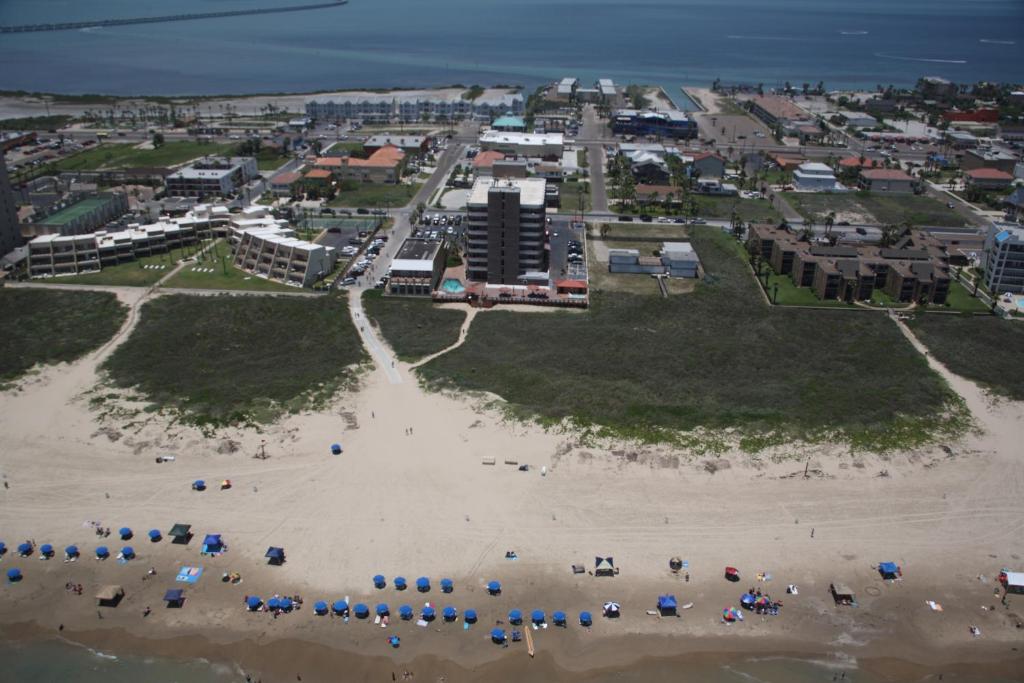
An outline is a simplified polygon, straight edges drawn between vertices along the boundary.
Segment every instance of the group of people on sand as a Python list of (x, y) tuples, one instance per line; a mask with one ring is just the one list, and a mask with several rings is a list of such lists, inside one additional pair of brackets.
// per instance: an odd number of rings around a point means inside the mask
[(88, 523), (94, 527), (96, 535), (100, 537), (109, 537), (111, 534), (111, 529), (108, 527), (104, 527), (98, 522), (93, 521)]
[(82, 595), (83, 591), (83, 585), (70, 582), (66, 582), (65, 588), (67, 592), (71, 592), (77, 595)]

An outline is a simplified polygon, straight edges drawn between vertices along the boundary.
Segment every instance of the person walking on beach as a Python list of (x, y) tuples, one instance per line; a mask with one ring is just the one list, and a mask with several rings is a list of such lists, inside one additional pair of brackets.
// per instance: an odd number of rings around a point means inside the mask
[(813, 540), (815, 534), (815, 530), (816, 529), (812, 528), (810, 535), (810, 536)]

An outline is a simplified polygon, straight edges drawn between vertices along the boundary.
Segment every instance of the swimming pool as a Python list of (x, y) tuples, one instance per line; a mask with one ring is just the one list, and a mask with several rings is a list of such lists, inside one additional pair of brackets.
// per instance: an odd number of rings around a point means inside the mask
[(458, 279), (450, 278), (444, 280), (441, 286), (441, 290), (446, 293), (460, 294), (465, 292), (465, 288)]

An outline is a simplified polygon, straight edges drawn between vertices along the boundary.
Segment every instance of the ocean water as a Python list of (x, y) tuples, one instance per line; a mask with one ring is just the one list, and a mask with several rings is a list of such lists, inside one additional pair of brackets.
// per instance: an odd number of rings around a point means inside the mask
[[(351, 0), (347, 6), (305, 12), (42, 33), (0, 35), (0, 88), (80, 93), (145, 94), (203, 94), (304, 91), (364, 87), (431, 86), (456, 83), (536, 85), (567, 75), (661, 84), (673, 94), (681, 84), (709, 84), (714, 78), (778, 86), (787, 80), (796, 83), (824, 81), (827, 87), (873, 87), (877, 84), (911, 85), (922, 75), (937, 75), (960, 81), (1024, 79), (1024, 2), (1017, 0), (613, 0)], [(277, 0), (1, 0), (0, 25), (242, 9), (283, 5)]]

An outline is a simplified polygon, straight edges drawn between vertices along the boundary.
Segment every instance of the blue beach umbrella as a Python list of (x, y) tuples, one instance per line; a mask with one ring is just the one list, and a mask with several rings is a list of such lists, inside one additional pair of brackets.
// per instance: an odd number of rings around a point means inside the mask
[(339, 615), (343, 615), (347, 611), (349, 607), (347, 602), (343, 600), (338, 600), (333, 603), (332, 608), (335, 614)]
[(131, 559), (135, 557), (135, 553), (133, 548), (129, 546), (122, 547), (121, 554), (124, 559)]
[(532, 611), (531, 616), (531, 620), (533, 623), (540, 624), (545, 622), (545, 611), (537, 609)]
[(430, 580), (426, 577), (419, 577), (416, 581), (416, 586), (418, 591), (423, 592), (429, 591), (430, 587)]
[(335, 443), (330, 446), (332, 454), (337, 455), (342, 454), (342, 448), (341, 444)]
[(467, 609), (464, 613), (464, 621), (471, 624), (476, 623), (477, 619), (477, 612), (473, 609)]
[(580, 626), (588, 627), (592, 625), (593, 621), (591, 613), (587, 611), (582, 611), (579, 616)]
[(453, 581), (447, 578), (443, 578), (440, 582), (440, 586), (443, 593), (451, 593), (453, 590)]
[(506, 634), (505, 630), (498, 628), (494, 628), (491, 632), (491, 638), (494, 643), (501, 644), (505, 642), (506, 638)]
[(487, 589), (488, 593), (492, 595), (498, 595), (501, 591), (501, 586), (500, 582), (496, 581), (490, 581), (487, 585)]
[(561, 611), (555, 611), (552, 616), (553, 621), (555, 625), (562, 626), (566, 626), (566, 616), (565, 612)]
[(509, 611), (508, 617), (510, 624), (517, 625), (521, 624), (523, 618), (521, 610), (517, 609), (514, 609)]
[(7, 549), (6, 545), (4, 542), (0, 542), (0, 556), (1, 556), (6, 553)]
[(260, 597), (253, 595), (247, 598), (246, 602), (247, 606), (250, 611), (254, 611), (259, 608), (262, 603)]
[(376, 614), (380, 616), (385, 616), (390, 614), (390, 610), (388, 604), (384, 603), (380, 603), (376, 605)]
[(105, 546), (98, 546), (95, 551), (96, 557), (102, 559), (109, 557), (109, 549)]
[(24, 556), (31, 555), (33, 548), (31, 544), (27, 542), (24, 542), (19, 545), (17, 549), (19, 554)]
[(123, 527), (119, 529), (119, 535), (122, 540), (127, 540), (132, 538), (133, 534), (132, 530), (127, 527)]
[(279, 598), (279, 606), (282, 610), (286, 611), (290, 611), (294, 606), (294, 602), (289, 598)]
[(9, 581), (13, 582), (20, 581), (23, 577), (21, 570), (17, 568), (12, 568), (7, 571), (7, 577)]
[(408, 620), (412, 619), (414, 613), (412, 607), (406, 604), (400, 605), (399, 612), (400, 618), (404, 620)]
[(436, 609), (430, 606), (427, 606), (423, 608), (421, 615), (423, 620), (430, 621), (434, 619), (436, 615)]
[(354, 607), (354, 613), (356, 617), (360, 619), (366, 619), (369, 615), (369, 610), (368, 606), (362, 603), (357, 603)]
[(273, 597), (268, 600), (266, 604), (268, 609), (275, 610), (280, 609), (280, 598)]
[(79, 556), (79, 551), (76, 545), (70, 545), (65, 548), (65, 554), (70, 558)]
[(383, 575), (378, 574), (373, 577), (373, 583), (375, 588), (382, 589), (386, 587), (386, 581)]
[(153, 542), (157, 542), (162, 539), (162, 535), (160, 531), (156, 529), (153, 529), (148, 532), (149, 539)]
[(314, 610), (315, 614), (322, 616), (328, 614), (328, 604), (324, 601), (317, 601), (314, 605)]
[(43, 556), (48, 557), (54, 554), (54, 550), (52, 544), (47, 543), (40, 546), (40, 552)]
[(206, 485), (204, 480), (195, 480), (192, 485), (193, 490), (202, 491), (206, 489)]
[(400, 576), (393, 579), (393, 584), (396, 590), (405, 590), (407, 587), (407, 580), (403, 577)]
[(457, 611), (455, 607), (451, 606), (447, 606), (443, 608), (442, 614), (444, 621), (454, 621), (457, 616)]

